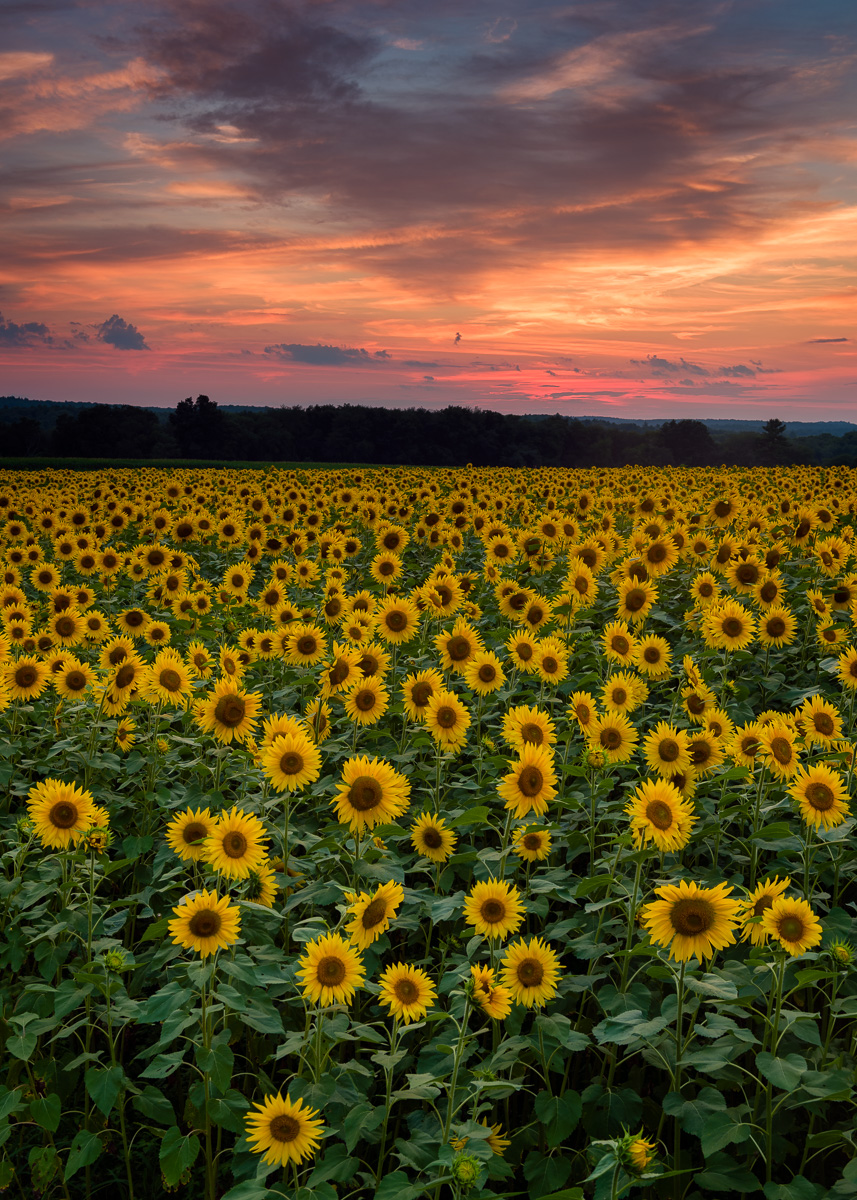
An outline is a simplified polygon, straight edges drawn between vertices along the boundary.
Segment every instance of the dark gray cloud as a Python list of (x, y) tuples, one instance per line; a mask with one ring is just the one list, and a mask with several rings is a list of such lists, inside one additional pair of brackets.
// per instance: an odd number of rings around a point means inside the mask
[(804, 344), (818, 344), (841, 343), (849, 342), (851, 340), (846, 337), (834, 337), (832, 338), (818, 338), (810, 339)]
[(31, 346), (35, 344), (51, 344), (53, 340), (48, 326), (40, 322), (28, 322), (20, 324), (4, 318), (0, 312), (0, 347), (9, 348)]
[[(753, 368), (741, 363), (737, 364), (710, 368), (686, 360), (682, 357), (677, 360), (671, 360), (651, 353), (644, 359), (630, 359), (632, 365), (645, 368), (648, 375), (658, 379), (669, 379), (679, 376), (685, 376), (678, 381), (684, 385), (694, 382), (690, 377), (705, 378), (713, 377), (726, 378), (755, 378), (757, 371), (766, 369), (757, 367)], [(767, 373), (771, 373), (774, 369), (770, 369)]]
[(387, 359), (391, 357), (388, 352), (383, 351), (371, 353), (363, 348), (344, 348), (336, 346), (319, 344), (313, 345), (280, 343), (266, 346), (263, 353), (279, 359), (320, 366), (360, 365), (376, 366), (380, 364), (377, 359)]
[(128, 323), (116, 313), (95, 327), (98, 340), (121, 350), (140, 351), (150, 349), (146, 342), (143, 334), (132, 324)]

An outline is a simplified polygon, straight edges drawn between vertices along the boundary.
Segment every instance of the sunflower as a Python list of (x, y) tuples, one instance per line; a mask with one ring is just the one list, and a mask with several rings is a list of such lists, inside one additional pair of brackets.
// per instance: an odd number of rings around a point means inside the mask
[(443, 749), (457, 752), (464, 744), (471, 721), (470, 715), (466, 707), (452, 691), (440, 690), (430, 697), (426, 709), (425, 723), (433, 739)]
[(818, 945), (822, 939), (822, 928), (818, 919), (807, 902), (802, 899), (791, 899), (780, 897), (762, 912), (762, 925), (765, 932), (770, 936), (777, 938), (783, 948), (792, 956), (798, 956)]
[(314, 665), (323, 659), (327, 652), (327, 636), (318, 625), (300, 623), (288, 626), (284, 649), (286, 661), (291, 665), (304, 667)]
[(89, 665), (81, 662), (70, 656), (61, 669), (53, 678), (54, 687), (57, 693), (65, 699), (80, 699), (84, 697), (86, 692), (95, 682), (95, 675)]
[(511, 1011), (512, 1005), (510, 989), (500, 984), (495, 981), (495, 971), (491, 968), (478, 964), (471, 967), (473, 996), (484, 1013), (493, 1019), (498, 1020), (505, 1019)]
[(503, 718), (503, 736), (511, 748), (519, 752), (525, 744), (549, 747), (555, 742), (556, 732), (554, 722), (547, 713), (535, 707), (519, 706), (510, 709)]
[(322, 699), (318, 698), (307, 705), (304, 717), (304, 724), (311, 738), (317, 743), (321, 742), (330, 734), (331, 724), (331, 713), (330, 706)]
[(226, 948), (238, 941), (240, 926), (240, 912), (237, 905), (231, 905), (229, 895), (219, 897), (216, 891), (203, 890), (192, 897), (188, 897), (178, 906), (174, 908), (175, 918), (169, 921), (168, 927), (173, 943), (196, 951), (204, 958), (220, 949)]
[(132, 608), (119, 613), (115, 619), (118, 626), (121, 630), (133, 638), (138, 639), (142, 637), (150, 620), (149, 615), (139, 608)]
[(683, 706), (690, 720), (696, 724), (703, 724), (706, 713), (717, 706), (717, 699), (713, 692), (702, 682), (686, 686), (681, 691)]
[(321, 674), (322, 694), (327, 697), (347, 691), (363, 677), (359, 666), (361, 651), (353, 644), (333, 642), (331, 661), (325, 664)]
[(690, 765), (690, 757), (688, 749), (688, 734), (686, 730), (677, 729), (666, 722), (662, 721), (645, 737), (643, 744), (644, 757), (651, 769), (666, 778), (679, 771), (686, 770)]
[(32, 787), (28, 793), (27, 805), (29, 818), (33, 825), (35, 833), (47, 848), (65, 849), (78, 840), (82, 833), (93, 824), (94, 804), (92, 794), (76, 786), (57, 779), (48, 778)]
[(362, 951), (375, 942), (388, 928), (404, 898), (404, 891), (401, 885), (392, 881), (378, 886), (373, 896), (363, 892), (347, 907), (352, 919), (345, 927), (351, 941)]
[(797, 628), (797, 622), (790, 610), (782, 606), (771, 606), (760, 616), (758, 628), (759, 640), (762, 645), (780, 647), (794, 642)]
[(14, 699), (26, 701), (40, 697), (48, 686), (51, 677), (49, 669), (41, 660), (30, 656), (23, 656), (2, 666), (1, 680), (5, 691)]
[(434, 642), (438, 652), (441, 656), (443, 670), (463, 674), (465, 667), (477, 652), (484, 649), (482, 638), (466, 619), (458, 617), (451, 630), (435, 637)]
[(520, 632), (512, 635), (505, 644), (514, 665), (519, 669), (531, 673), (534, 669), (534, 659), (536, 654), (537, 642), (528, 632)]
[(641, 555), (642, 560), (650, 577), (656, 577), (667, 573), (673, 569), (679, 558), (679, 549), (671, 536), (665, 535), (654, 539), (642, 548)]
[(634, 844), (638, 849), (652, 842), (661, 853), (682, 849), (688, 842), (693, 825), (696, 820), (692, 806), (681, 794), (677, 787), (663, 779), (646, 781), (638, 787), (624, 810), (629, 817)]
[(670, 958), (683, 962), (695, 956), (701, 961), (735, 941), (734, 932), (741, 913), (741, 902), (729, 899), (732, 888), (723, 883), (711, 888), (701, 887), (694, 882), (683, 880), (677, 885), (668, 885), (655, 889), (655, 894), (661, 898), (642, 907), (641, 924), (649, 930), (652, 940), (659, 945), (670, 947)]
[(294, 721), (296, 728), (292, 732), (275, 735), (269, 745), (263, 745), (261, 759), (262, 770), (277, 791), (293, 791), (317, 780), (321, 773), (321, 754), (301, 723)]
[(48, 629), (62, 646), (67, 647), (76, 645), (84, 640), (86, 633), (85, 617), (77, 608), (70, 606), (57, 613), (53, 614), (48, 622)]
[(504, 939), (517, 931), (523, 920), (523, 909), (520, 893), (514, 886), (490, 877), (488, 880), (475, 883), (464, 901), (464, 921), (475, 928), (476, 933), (490, 939)]
[(728, 600), (708, 608), (703, 619), (702, 632), (706, 645), (712, 648), (733, 651), (745, 648), (751, 642), (756, 631), (756, 623), (751, 614), (736, 601)]
[(543, 941), (535, 936), (528, 944), (522, 940), (509, 947), (504, 957), (501, 968), (503, 985), (508, 988), (515, 1003), (528, 1007), (541, 1006), (555, 996), (560, 972), (558, 955)]
[(203, 732), (208, 733), (224, 744), (228, 744), (234, 740), (243, 741), (252, 734), (257, 724), (257, 717), (261, 703), (261, 696), (254, 692), (246, 692), (235, 682), (227, 677), (219, 680), (208, 697), (201, 700), (196, 708), (196, 722)]
[(690, 735), (687, 745), (692, 767), (697, 777), (703, 778), (723, 762), (725, 758), (725, 751), (718, 738), (707, 727)]
[(601, 636), (604, 656), (608, 659), (619, 663), (624, 666), (629, 666), (634, 662), (637, 649), (637, 640), (630, 630), (626, 622), (622, 621), (613, 621), (606, 625)]
[(643, 622), (657, 601), (658, 596), (656, 586), (647, 580), (639, 580), (635, 578), (630, 578), (625, 580), (619, 585), (617, 605), (617, 618), (635, 623)]
[(762, 750), (761, 736), (763, 727), (760, 722), (752, 721), (736, 729), (733, 735), (730, 747), (730, 754), (735, 764), (739, 766), (753, 767)]
[(548, 637), (541, 640), (537, 645), (533, 661), (533, 670), (543, 682), (556, 684), (562, 682), (568, 675), (568, 651), (561, 641), (555, 637)]
[(362, 957), (347, 940), (337, 934), (326, 934), (306, 945), (305, 951), (299, 960), (299, 968), (297, 972), (305, 998), (315, 1004), (327, 1007), (335, 1003), (349, 1003), (356, 989), (362, 986), (365, 972)]
[(424, 811), (412, 826), (410, 840), (417, 853), (436, 863), (445, 863), (455, 850), (457, 835), (445, 826), (445, 819)]
[(548, 804), (557, 794), (556, 784), (557, 778), (550, 749), (527, 743), (521, 749), (518, 760), (512, 765), (512, 769), (498, 786), (498, 793), (505, 802), (505, 808), (512, 811), (518, 820), (524, 819), (532, 812), (541, 817), (547, 810)]
[(633, 1173), (642, 1175), (654, 1161), (657, 1152), (655, 1143), (638, 1135), (629, 1139), (626, 1147), (627, 1163)]
[(342, 777), (337, 793), (331, 803), (335, 807), (337, 818), (341, 824), (348, 824), (353, 833), (373, 828), (378, 824), (394, 820), (406, 810), (410, 796), (410, 784), (407, 778), (397, 772), (383, 760), (362, 756), (348, 759), (343, 766)]
[(255, 816), (233, 806), (232, 810), (220, 814), (212, 831), (205, 842), (203, 859), (217, 871), (229, 878), (244, 879), (263, 862), (266, 856), (267, 835), (263, 823)]
[(749, 941), (755, 946), (763, 945), (768, 941), (769, 935), (762, 924), (761, 917), (766, 910), (771, 908), (774, 902), (779, 899), (792, 882), (789, 876), (781, 880), (776, 875), (773, 880), (769, 877), (752, 891), (743, 903), (741, 916), (742, 922), (742, 940)]
[(632, 672), (619, 671), (609, 676), (602, 689), (601, 698), (604, 708), (610, 711), (631, 714), (648, 696), (648, 688), (638, 676)]
[(389, 693), (382, 682), (371, 676), (356, 681), (344, 697), (344, 710), (349, 719), (360, 725), (373, 725), (383, 716), (389, 705)]
[(818, 763), (805, 768), (799, 768), (793, 776), (788, 792), (797, 803), (801, 816), (807, 825), (829, 829), (842, 823), (850, 814), (848, 803), (848, 791), (839, 772), (823, 763)]
[(259, 1112), (250, 1112), (245, 1117), (245, 1131), (248, 1143), (252, 1151), (264, 1155), (264, 1162), (271, 1166), (287, 1167), (290, 1162), (297, 1164), (314, 1155), (320, 1143), (323, 1132), (323, 1123), (319, 1118), (318, 1110), (306, 1105), (302, 1099), (292, 1101), (288, 1095), (284, 1100), (279, 1092), (263, 1101), (252, 1106)]
[(379, 977), (380, 990), (379, 1003), (388, 1009), (391, 1015), (397, 1020), (401, 1020), (406, 1024), (426, 1016), (428, 1008), (433, 1006), (436, 998), (435, 985), (425, 971), (401, 962), (386, 967)]
[(167, 827), (166, 840), (174, 852), (184, 861), (202, 861), (205, 856), (205, 840), (215, 832), (216, 820), (208, 808), (195, 810), (189, 808), (175, 815)]
[(523, 860), (530, 863), (547, 859), (551, 851), (551, 836), (549, 830), (539, 827), (529, 827), (519, 833), (513, 847), (513, 852)]
[(838, 658), (837, 671), (842, 685), (850, 690), (857, 690), (857, 650), (852, 643)]
[(415, 637), (419, 629), (420, 612), (415, 603), (409, 599), (393, 597), (383, 602), (375, 613), (377, 622), (376, 631), (379, 637), (386, 642), (394, 645), (408, 643)]
[(760, 733), (761, 752), (765, 765), (775, 777), (782, 779), (791, 778), (799, 768), (798, 753), (796, 745), (797, 735), (793, 727), (780, 720), (764, 725)]
[(585, 734), (589, 732), (597, 718), (597, 707), (595, 699), (589, 692), (579, 691), (573, 693), (570, 699), (568, 713), (574, 719)]
[(617, 763), (629, 761), (634, 754), (639, 737), (638, 731), (623, 713), (608, 712), (595, 718), (586, 733), (591, 749), (602, 752), (608, 762)]
[(187, 667), (178, 652), (167, 650), (160, 651), (146, 673), (142, 690), (145, 697), (153, 703), (169, 704), (175, 707), (181, 707), (192, 692), (191, 678)]
[(123, 717), (118, 723), (115, 733), (115, 742), (117, 746), (123, 753), (127, 753), (133, 745), (136, 740), (135, 730), (137, 726), (132, 719)]
[(805, 742), (827, 746), (840, 737), (842, 730), (842, 718), (835, 706), (819, 695), (805, 699), (799, 711), (804, 729)]

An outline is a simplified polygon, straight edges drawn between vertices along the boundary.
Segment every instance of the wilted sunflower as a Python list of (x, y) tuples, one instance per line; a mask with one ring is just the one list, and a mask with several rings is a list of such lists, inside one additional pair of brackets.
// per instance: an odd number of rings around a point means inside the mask
[(464, 744), (471, 719), (468, 710), (455, 693), (445, 690), (440, 690), (431, 696), (426, 707), (425, 723), (432, 737), (441, 748), (457, 752)]
[(207, 698), (201, 700), (197, 709), (196, 722), (203, 732), (210, 734), (223, 744), (228, 744), (234, 740), (243, 741), (252, 734), (257, 724), (257, 718), (261, 703), (261, 696), (254, 692), (245, 692), (238, 683), (229, 678), (221, 678)]
[(817, 763), (806, 768), (799, 768), (793, 776), (788, 792), (796, 800), (801, 816), (806, 823), (817, 828), (822, 827), (826, 830), (841, 824), (850, 814), (848, 803), (848, 791), (840, 773), (834, 769), (822, 763)]
[(500, 1020), (505, 1019), (511, 1011), (512, 1005), (510, 989), (496, 982), (494, 970), (481, 964), (471, 966), (471, 973), (473, 992), (473, 996), (484, 1013), (493, 1019)]
[(308, 943), (299, 961), (298, 977), (305, 997), (313, 1003), (326, 1007), (336, 1003), (349, 1003), (356, 989), (362, 986), (365, 972), (361, 956), (348, 941), (336, 934), (326, 934)]
[(475, 928), (476, 933), (490, 939), (504, 939), (517, 931), (523, 920), (523, 906), (518, 888), (493, 878), (475, 883), (464, 901), (464, 921)]
[(257, 817), (233, 806), (232, 810), (220, 814), (213, 829), (205, 843), (203, 858), (213, 869), (229, 878), (244, 879), (265, 860), (268, 837), (263, 824)]
[(288, 1096), (284, 1099), (279, 1092), (263, 1101), (252, 1106), (259, 1111), (248, 1113), (245, 1117), (245, 1133), (251, 1150), (264, 1155), (264, 1161), (270, 1166), (287, 1167), (290, 1162), (298, 1164), (313, 1156), (319, 1146), (323, 1130), (323, 1123), (319, 1118), (319, 1111), (305, 1104), (301, 1098), (293, 1101)]
[(166, 839), (173, 851), (184, 861), (201, 861), (205, 854), (205, 840), (214, 832), (216, 821), (208, 808), (195, 810), (189, 808), (175, 815), (167, 827)]
[(392, 880), (378, 887), (373, 895), (361, 892), (348, 908), (351, 919), (345, 928), (352, 942), (362, 950), (374, 943), (388, 928), (404, 898), (404, 891), (401, 885)]
[(509, 947), (502, 962), (502, 983), (508, 988), (515, 1003), (528, 1007), (541, 1006), (555, 996), (560, 972), (558, 957), (548, 944), (536, 937), (528, 943), (522, 940)]
[(411, 842), (417, 852), (435, 863), (445, 863), (455, 849), (458, 836), (451, 830), (446, 828), (444, 818), (435, 816), (427, 812), (423, 812), (411, 828)]
[(555, 741), (556, 734), (554, 722), (549, 715), (538, 708), (520, 705), (509, 709), (503, 719), (503, 736), (512, 749), (520, 751), (525, 744), (548, 747)]
[(776, 938), (784, 949), (792, 956), (798, 956), (818, 945), (822, 939), (822, 926), (808, 903), (802, 899), (780, 897), (762, 912), (762, 925), (768, 935)]
[(293, 791), (317, 780), (321, 773), (321, 755), (319, 749), (307, 734), (305, 727), (301, 725), (295, 732), (276, 735), (271, 744), (262, 750), (261, 765), (265, 774), (277, 791)]
[(82, 832), (93, 824), (94, 804), (92, 794), (76, 786), (57, 779), (48, 778), (32, 787), (28, 793), (27, 805), (29, 818), (33, 825), (35, 833), (47, 848), (66, 849), (80, 838)]
[(341, 824), (348, 824), (353, 832), (371, 829), (378, 824), (394, 820), (406, 810), (410, 795), (410, 784), (407, 778), (397, 772), (383, 760), (362, 756), (348, 759), (343, 766), (342, 777), (337, 793), (331, 803), (335, 807), (337, 818)]
[(607, 761), (616, 763), (629, 761), (634, 754), (639, 737), (638, 732), (632, 723), (623, 714), (616, 712), (608, 712), (602, 716), (596, 717), (586, 732), (591, 747), (603, 753)]
[(426, 1016), (428, 1008), (433, 1006), (435, 999), (435, 986), (427, 974), (422, 970), (403, 963), (398, 963), (387, 967), (379, 977), (380, 990), (379, 1003), (387, 1007), (391, 1015), (407, 1024)]
[(641, 925), (649, 930), (653, 943), (670, 948), (670, 958), (683, 962), (695, 956), (701, 961), (735, 941), (734, 931), (740, 918), (742, 903), (729, 898), (732, 888), (723, 883), (711, 888), (701, 887), (694, 882), (683, 880), (677, 885), (668, 885), (655, 889), (655, 894), (662, 898), (645, 905), (642, 910)]
[(169, 921), (168, 927), (173, 943), (196, 951), (204, 958), (220, 949), (227, 948), (238, 940), (240, 927), (240, 912), (238, 906), (230, 904), (229, 896), (219, 897), (216, 891), (203, 890), (192, 897), (188, 897), (178, 906), (174, 908), (175, 918)]
[(679, 850), (687, 844), (696, 819), (692, 806), (673, 784), (663, 779), (647, 780), (637, 788), (631, 797), (625, 811), (629, 817), (635, 846), (639, 848), (652, 842), (661, 853)]
[(548, 804), (556, 795), (556, 774), (550, 749), (527, 743), (521, 749), (518, 760), (512, 765), (512, 769), (498, 786), (498, 793), (505, 802), (505, 808), (512, 811), (517, 819), (524, 819), (532, 812), (541, 817), (547, 810)]
[(753, 946), (764, 945), (768, 940), (769, 934), (764, 927), (761, 920), (763, 913), (772, 907), (773, 903), (780, 898), (791, 883), (790, 876), (781, 880), (776, 875), (773, 880), (769, 877), (752, 891), (743, 903), (741, 916), (742, 922), (742, 940), (749, 940)]
[(530, 827), (519, 833), (513, 847), (513, 852), (525, 861), (530, 862), (543, 861), (549, 857), (551, 850), (551, 835), (547, 829), (540, 827)]

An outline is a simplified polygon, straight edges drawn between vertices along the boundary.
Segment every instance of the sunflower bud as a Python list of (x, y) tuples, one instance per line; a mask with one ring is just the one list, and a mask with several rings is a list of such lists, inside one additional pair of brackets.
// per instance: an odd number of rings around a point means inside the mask
[(108, 972), (120, 972), (127, 966), (127, 957), (124, 949), (112, 949), (105, 952), (103, 956), (103, 961), (105, 968)]
[(458, 1152), (455, 1157), (452, 1164), (451, 1171), (453, 1178), (460, 1188), (465, 1192), (469, 1191), (478, 1181), (481, 1165), (478, 1159), (471, 1154)]
[(839, 967), (853, 967), (855, 960), (855, 949), (848, 943), (840, 940), (836, 940), (829, 945), (828, 949), (831, 956)]

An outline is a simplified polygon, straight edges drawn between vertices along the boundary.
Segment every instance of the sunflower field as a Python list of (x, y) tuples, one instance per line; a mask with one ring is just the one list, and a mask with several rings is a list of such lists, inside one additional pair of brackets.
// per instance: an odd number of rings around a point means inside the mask
[(23, 1197), (221, 1200), (456, 1200), (466, 1197), (721, 1199), (730, 1195), (799, 1200), (857, 1196), (854, 777), (857, 682), (857, 479), (850, 469), (132, 470), (0, 472), (0, 781), (3, 793), (0, 893), (0, 1193)]

